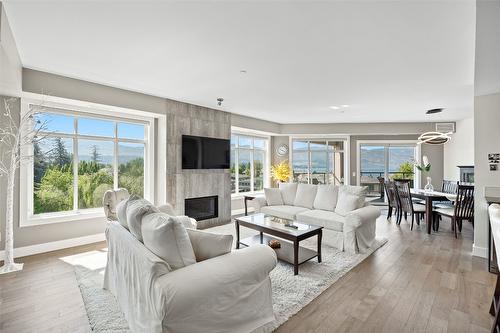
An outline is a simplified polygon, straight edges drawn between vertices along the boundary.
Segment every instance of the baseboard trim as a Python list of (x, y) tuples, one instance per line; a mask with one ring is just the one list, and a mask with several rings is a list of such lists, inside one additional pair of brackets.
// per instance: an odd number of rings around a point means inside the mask
[[(16, 248), (14, 250), (14, 257), (16, 258), (28, 256), (36, 254), (44, 253), (77, 246), (100, 242), (105, 240), (105, 233), (100, 233), (98, 234), (91, 235), (75, 238), (62, 240), (39, 244)], [(4, 260), (4, 252), (3, 249), (0, 253), (0, 260)]]
[(487, 258), (488, 256), (488, 248), (483, 247), (479, 247), (474, 244), (473, 243), (472, 251), (472, 255), (475, 256), (483, 258)]

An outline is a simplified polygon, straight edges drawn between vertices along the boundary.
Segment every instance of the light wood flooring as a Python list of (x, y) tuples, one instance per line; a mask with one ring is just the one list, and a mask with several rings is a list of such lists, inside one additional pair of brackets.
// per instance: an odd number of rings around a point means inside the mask
[[(377, 235), (389, 238), (388, 243), (343, 277), (278, 329), (278, 333), (339, 332), (488, 332), (492, 321), (488, 312), (496, 276), (487, 272), (486, 260), (471, 256), (472, 238), (472, 227), (467, 223), (458, 240), (454, 238), (448, 222), (443, 220), (439, 233), (425, 234), (425, 225), (418, 226), (412, 231), (404, 220), (399, 227), (382, 217), (377, 222)], [(0, 276), (0, 332), (89, 332), (89, 327), (82, 299), (75, 278), (71, 262), (89, 253), (93, 253), (101, 262), (105, 256), (105, 242), (16, 259), (26, 265), (22, 272)]]

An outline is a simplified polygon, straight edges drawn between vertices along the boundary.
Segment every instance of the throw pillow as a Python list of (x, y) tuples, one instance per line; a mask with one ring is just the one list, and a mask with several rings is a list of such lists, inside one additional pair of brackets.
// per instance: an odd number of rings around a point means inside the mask
[(169, 264), (172, 269), (178, 269), (196, 263), (195, 255), (186, 229), (180, 220), (176, 217), (170, 216), (163, 213), (153, 213), (144, 217), (142, 222), (141, 231), (144, 244), (150, 251)]
[(295, 198), (297, 190), (297, 183), (279, 183), (279, 188), (281, 192), (282, 198), (285, 205), (293, 205), (294, 203)]
[(363, 186), (342, 185), (339, 189), (339, 196), (341, 192), (342, 193), (347, 193), (358, 197), (358, 204), (356, 209), (361, 208), (364, 206), (366, 197), (367, 189), (369, 189), (365, 186), (364, 186)]
[(134, 195), (127, 199), (128, 200), (123, 200), (117, 205), (116, 209), (116, 213), (118, 221), (125, 229), (129, 230), (129, 228), (127, 220), (127, 208), (130, 202), (140, 199)]
[(159, 212), (159, 210), (152, 204), (148, 201), (144, 199), (139, 199), (128, 203), (126, 211), (127, 221), (128, 226), (131, 233), (141, 242), (143, 241), (141, 230), (141, 226), (143, 217), (149, 214)]
[(345, 216), (352, 211), (358, 209), (358, 207), (359, 197), (345, 192), (341, 192), (343, 193), (339, 193), (339, 196), (337, 204), (334, 212), (342, 216)]
[(278, 188), (264, 188), (265, 195), (266, 201), (268, 206), (272, 206), (283, 205), (283, 201), (280, 189)]
[(313, 205), (316, 195), (317, 191), (317, 187), (316, 185), (308, 184), (298, 184), (297, 190), (293, 205), (296, 206), (303, 207), (311, 209), (313, 209)]
[(197, 262), (216, 257), (225, 254), (230, 253), (232, 248), (233, 239), (233, 235), (216, 234), (201, 230), (187, 229), (188, 234), (196, 257)]
[(323, 210), (334, 211), (337, 204), (338, 193), (339, 187), (332, 185), (318, 185), (317, 192), (313, 205), (314, 208)]

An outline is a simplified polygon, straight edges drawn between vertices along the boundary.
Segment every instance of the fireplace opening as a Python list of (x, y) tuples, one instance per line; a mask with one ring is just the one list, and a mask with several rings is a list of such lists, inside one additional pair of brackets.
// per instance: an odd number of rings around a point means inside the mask
[(206, 196), (208, 197), (203, 197), (189, 198), (185, 199), (185, 215), (186, 215), (197, 220), (203, 220), (218, 217), (218, 196)]

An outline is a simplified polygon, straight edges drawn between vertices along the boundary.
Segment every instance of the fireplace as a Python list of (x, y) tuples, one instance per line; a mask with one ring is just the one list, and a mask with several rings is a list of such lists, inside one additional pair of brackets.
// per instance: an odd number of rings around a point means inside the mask
[(185, 215), (186, 215), (198, 221), (203, 220), (214, 218), (218, 218), (218, 196), (208, 196), (204, 197), (189, 198), (185, 199)]
[(465, 183), (474, 183), (474, 166), (456, 166), (459, 168), (460, 172), (460, 182)]

